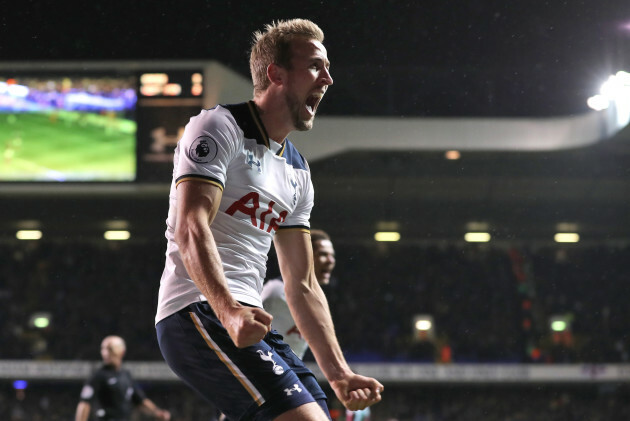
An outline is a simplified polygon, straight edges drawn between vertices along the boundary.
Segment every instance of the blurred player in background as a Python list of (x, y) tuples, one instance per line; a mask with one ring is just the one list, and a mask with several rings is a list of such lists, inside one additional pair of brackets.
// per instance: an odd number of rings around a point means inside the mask
[[(270, 313), (273, 317), (272, 327), (283, 336), (284, 340), (301, 360), (309, 347), (306, 340), (302, 337), (290, 312), (284, 289), (284, 283), (281, 277), (268, 280), (263, 287), (261, 297), (263, 301), (264, 309)], [(311, 243), (313, 251), (313, 259), (315, 275), (320, 285), (327, 285), (330, 283), (331, 275), (336, 263), (335, 256), (335, 251), (329, 235), (325, 231), (312, 229), (311, 232)]]
[(159, 420), (169, 421), (172, 417), (169, 411), (158, 408), (143, 392), (134, 381), (129, 371), (122, 368), (122, 363), (126, 348), (124, 340), (118, 336), (108, 336), (101, 342), (101, 354), (103, 365), (96, 371), (92, 375), (82, 389), (79, 403), (76, 410), (75, 421), (87, 421), (93, 406), (95, 406), (95, 415), (98, 420), (109, 421), (124, 421), (129, 420), (135, 407)]
[[(299, 358), (303, 359), (308, 347), (306, 340), (301, 335), (291, 314), (286, 299), (282, 277), (271, 279), (265, 283), (261, 296), (263, 301), (264, 309), (270, 313), (273, 317), (272, 327), (279, 333)], [(336, 265), (335, 250), (330, 237), (324, 230), (311, 229), (311, 242), (313, 253), (314, 270), (317, 280), (322, 287), (330, 284), (332, 272)], [(371, 413), (370, 408), (368, 407), (359, 411), (346, 410), (346, 421), (368, 421)]]
[(374, 379), (355, 374), (348, 365), (337, 342), (327, 302), (314, 274), (309, 222), (314, 196), (308, 164), (286, 137), (291, 131), (311, 129), (318, 105), (332, 81), (322, 29), (309, 20), (296, 19), (268, 24), (265, 31), (255, 33), (250, 58), (250, 65), (254, 86), (254, 99), (245, 103), (219, 106), (202, 112), (188, 123), (175, 151), (166, 235), (167, 241), (166, 263), (161, 281), (156, 318), (156, 328), (161, 351), (172, 370), (190, 386), (232, 420), (324, 421), (330, 418), (324, 393), (314, 377), (277, 334), (271, 332), (272, 316), (263, 310), (260, 295), (266, 271), (267, 254), (273, 240), (289, 304), (301, 333), (308, 341), (314, 356), (340, 401), (349, 409), (361, 409), (379, 401), (383, 386)]

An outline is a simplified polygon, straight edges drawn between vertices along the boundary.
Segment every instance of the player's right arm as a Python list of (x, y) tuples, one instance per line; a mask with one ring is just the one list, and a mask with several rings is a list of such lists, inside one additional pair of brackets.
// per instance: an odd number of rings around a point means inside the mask
[(77, 407), (75, 414), (75, 421), (87, 421), (90, 414), (91, 406), (87, 401), (80, 401)]
[(95, 371), (83, 386), (80, 393), (80, 400), (75, 413), (75, 421), (88, 421), (91, 409), (91, 402), (99, 392), (102, 382), (102, 377), (99, 371)]
[(241, 348), (253, 345), (263, 339), (270, 328), (272, 317), (262, 309), (244, 306), (234, 300), (228, 288), (217, 247), (210, 226), (218, 210), (222, 195), (222, 189), (214, 184), (196, 180), (188, 180), (177, 184), (177, 214), (175, 232), (175, 239), (186, 269), (198, 288), (205, 297), (237, 347)]

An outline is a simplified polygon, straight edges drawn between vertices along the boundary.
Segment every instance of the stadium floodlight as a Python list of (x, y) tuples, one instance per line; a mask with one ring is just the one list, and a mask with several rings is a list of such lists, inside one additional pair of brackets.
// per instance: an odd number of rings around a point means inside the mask
[(564, 331), (566, 330), (567, 326), (566, 322), (561, 320), (555, 320), (557, 321), (553, 321), (550, 326), (552, 330), (557, 332)]
[(565, 232), (561, 233), (556, 233), (554, 236), (554, 241), (558, 243), (576, 243), (580, 241), (580, 237), (578, 233), (574, 233)]
[(613, 100), (617, 98), (620, 94), (623, 89), (624, 85), (622, 80), (615, 75), (611, 75), (601, 86), (600, 91), (601, 95), (605, 97)]
[(418, 330), (422, 331), (426, 331), (430, 330), (432, 326), (432, 322), (429, 320), (417, 320), (415, 324), (415, 328)]
[(36, 312), (31, 315), (28, 322), (29, 326), (35, 328), (40, 329), (44, 329), (50, 326), (52, 315), (48, 312)]
[(121, 241), (128, 240), (130, 237), (130, 232), (126, 230), (108, 230), (110, 231), (105, 231), (104, 236), (105, 239), (111, 241)]
[(376, 232), (374, 236), (374, 239), (379, 242), (396, 242), (400, 240), (401, 236), (399, 232)]
[(596, 111), (601, 111), (607, 109), (610, 105), (610, 101), (603, 95), (599, 94), (591, 97), (587, 99), (587, 105), (592, 109)]
[(467, 232), (464, 236), (465, 241), (468, 242), (488, 242), (491, 240), (491, 236), (489, 233), (485, 232)]
[(621, 128), (630, 122), (630, 73), (623, 71), (618, 71), (615, 75), (610, 75), (606, 81), (600, 86), (600, 94), (592, 96), (587, 99), (588, 106), (596, 111), (600, 111), (608, 108), (614, 104), (617, 116), (617, 123)]
[(568, 315), (559, 315), (555, 314), (557, 315), (552, 315), (549, 319), (549, 327), (552, 332), (566, 332), (571, 330), (572, 316)]
[(42, 231), (38, 230), (20, 230), (16, 232), (16, 238), (20, 240), (38, 240), (42, 238)]
[(414, 334), (414, 338), (417, 340), (421, 340), (432, 339), (435, 335), (434, 320), (432, 315), (426, 314), (415, 314), (412, 321)]

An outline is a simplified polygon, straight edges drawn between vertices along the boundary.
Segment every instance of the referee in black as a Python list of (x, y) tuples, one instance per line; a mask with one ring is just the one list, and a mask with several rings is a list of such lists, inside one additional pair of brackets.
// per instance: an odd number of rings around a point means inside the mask
[(103, 364), (99, 369), (94, 372), (81, 391), (80, 400), (76, 410), (75, 421), (87, 421), (94, 403), (96, 407), (95, 411), (96, 419), (100, 421), (129, 421), (134, 407), (138, 407), (145, 413), (151, 415), (159, 420), (170, 421), (171, 415), (169, 411), (158, 408), (144, 393), (133, 380), (129, 371), (121, 368), (126, 348), (124, 340), (118, 336), (108, 336), (101, 342), (101, 353)]

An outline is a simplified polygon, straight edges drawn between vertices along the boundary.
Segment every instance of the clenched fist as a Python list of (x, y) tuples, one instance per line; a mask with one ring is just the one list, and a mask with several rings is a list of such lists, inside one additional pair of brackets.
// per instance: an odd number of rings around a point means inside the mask
[(260, 342), (271, 329), (271, 322), (273, 318), (271, 315), (262, 309), (254, 307), (240, 306), (234, 309), (230, 314), (224, 316), (222, 322), (235, 345), (239, 348), (244, 348)]

